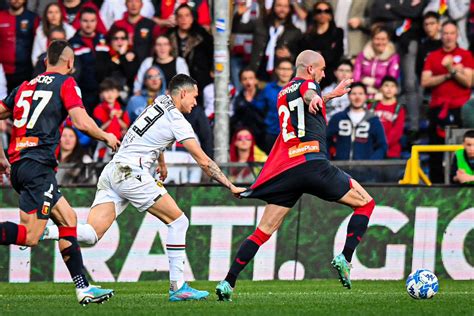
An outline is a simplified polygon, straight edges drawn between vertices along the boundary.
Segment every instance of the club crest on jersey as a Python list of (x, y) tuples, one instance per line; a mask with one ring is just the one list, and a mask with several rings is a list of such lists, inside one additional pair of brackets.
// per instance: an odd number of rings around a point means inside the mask
[(290, 158), (292, 158), (300, 156), (309, 153), (315, 153), (320, 151), (319, 142), (320, 141), (311, 141), (307, 142), (304, 142), (294, 146), (290, 148), (289, 149), (288, 153)]
[(301, 84), (301, 82), (297, 82), (279, 92), (278, 97), (279, 98), (289, 93), (295, 92), (300, 86)]
[(47, 216), (49, 214), (50, 208), (50, 203), (48, 202), (44, 202), (44, 204), (42, 208), (41, 214)]
[(36, 147), (38, 145), (39, 139), (38, 137), (17, 137), (16, 140), (16, 145), (15, 149), (16, 151), (20, 151), (26, 148), (32, 147)]

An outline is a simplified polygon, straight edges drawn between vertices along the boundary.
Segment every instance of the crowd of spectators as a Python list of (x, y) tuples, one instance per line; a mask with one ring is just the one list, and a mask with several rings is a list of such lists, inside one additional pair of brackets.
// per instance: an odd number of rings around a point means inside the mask
[[(407, 159), (410, 145), (417, 143), (443, 144), (447, 125), (470, 128), (474, 123), (474, 103), (472, 90), (474, 79), (474, 1), (463, 0), (235, 0), (231, 21), (230, 60), (230, 161), (251, 162), (265, 160), (279, 132), (279, 116), (275, 105), (278, 93), (293, 76), (294, 59), (302, 50), (311, 49), (323, 54), (326, 62), (325, 77), (321, 83), (324, 95), (344, 79), (355, 78), (350, 94), (327, 102), (329, 157), (335, 160)], [(0, 99), (23, 81), (45, 71), (44, 60), (48, 44), (55, 39), (68, 39), (76, 56), (73, 75), (79, 85), (86, 109), (103, 129), (122, 137), (129, 126), (155, 97), (167, 92), (167, 84), (176, 73), (187, 73), (197, 80), (199, 89), (198, 106), (186, 117), (191, 123), (203, 148), (209, 156), (213, 157), (214, 79), (212, 20), (212, 6), (216, 3), (208, 0), (29, 0), (0, 0)], [(107, 161), (112, 156), (107, 150), (76, 131), (72, 127), (64, 131), (70, 140), (62, 140), (60, 161), (73, 162)], [(430, 160), (430, 178), (435, 182), (442, 182), (442, 155), (433, 155)], [(253, 176), (253, 171), (239, 172), (232, 170), (234, 178), (248, 180)], [(10, 127), (2, 123), (0, 131), (5, 139)]]

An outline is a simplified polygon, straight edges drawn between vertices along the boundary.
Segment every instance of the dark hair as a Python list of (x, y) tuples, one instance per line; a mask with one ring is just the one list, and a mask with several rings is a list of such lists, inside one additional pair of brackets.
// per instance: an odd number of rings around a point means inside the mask
[(197, 83), (194, 79), (189, 76), (185, 74), (178, 74), (174, 76), (173, 76), (169, 84), (169, 91), (171, 95), (175, 94), (177, 92), (182, 89), (194, 87)]
[(114, 89), (119, 91), (121, 90), (121, 86), (120, 85), (115, 79), (111, 78), (105, 78), (100, 84), (99, 88), (100, 92), (106, 91), (109, 90), (114, 90)]
[(423, 21), (429, 18), (433, 18), (437, 20), (438, 21), (440, 20), (440, 16), (437, 12), (431, 11), (426, 12), (423, 16)]
[(346, 65), (350, 67), (352, 72), (354, 68), (354, 66), (350, 60), (348, 59), (343, 59), (341, 60), (340, 60), (335, 69), (339, 68), (339, 66), (344, 65)]
[(315, 11), (316, 9), (319, 5), (324, 4), (329, 7), (330, 12), (331, 20), (329, 23), (331, 28), (336, 26), (335, 23), (334, 11), (332, 6), (329, 2), (322, 0), (318, 0), (313, 6), (312, 14), (314, 18), (315, 14), (316, 16)]
[[(171, 49), (170, 50), (170, 56), (172, 56), (175, 60), (177, 56), (177, 54), (170, 38), (170, 37), (165, 34), (163, 34), (158, 36), (157, 36), (154, 41), (154, 45), (156, 45), (157, 40), (160, 38), (162, 38), (167, 39), (170, 44)], [(154, 48), (153, 49), (153, 60), (155, 60), (158, 58), (158, 54), (156, 52)]]
[(281, 65), (279, 64), (285, 63), (283, 62), (287, 62), (293, 65), (293, 63), (291, 59), (286, 57), (285, 58), (281, 58), (276, 60), (274, 64), (274, 67), (275, 69)]
[(55, 6), (59, 9), (61, 17), (60, 18), (60, 24), (61, 28), (64, 21), (64, 18), (63, 13), (60, 6), (57, 2), (50, 2), (45, 8), (43, 12), (42, 19), (42, 26), (43, 32), (46, 37), (49, 37), (50, 32), (55, 28), (51, 25), (47, 18), (47, 13), (49, 9), (51, 6)]
[(367, 89), (365, 85), (361, 82), (355, 82), (353, 83), (352, 83), (350, 87), (351, 88), (351, 92), (350, 90), (349, 94), (352, 93), (353, 89), (357, 87), (359, 87), (363, 89), (365, 94), (367, 94)]
[(251, 66), (245, 66), (247, 67), (243, 67), (239, 72), (239, 77), (240, 81), (244, 72), (250, 72), (254, 73), (255, 77), (256, 75), (256, 74), (255, 70), (250, 67)]
[[(277, 18), (275, 12), (276, 0), (274, 0), (269, 14), (264, 17), (265, 21), (265, 25), (270, 26), (274, 25), (274, 23)], [(287, 27), (291, 25), (294, 27), (292, 20), (292, 16), (294, 12), (294, 9), (291, 3), (291, 0), (288, 0), (289, 4), (290, 10), (286, 19), (283, 23), (285, 27)]]
[(381, 86), (386, 82), (393, 82), (398, 88), (398, 82), (396, 78), (392, 76), (388, 75), (386, 76), (384, 76), (381, 82)]
[(448, 20), (442, 23), (442, 28), (443, 28), (447, 25), (453, 25), (458, 31), (458, 27), (456, 23), (457, 22), (455, 22), (452, 20)]
[(129, 37), (127, 30), (124, 28), (116, 26), (113, 26), (109, 31), (107, 35), (107, 40), (109, 44), (112, 40), (112, 38), (116, 36), (116, 34), (120, 32), (124, 32), (125, 33), (125, 37), (128, 41)]
[(98, 13), (98, 12), (92, 8), (90, 7), (83, 7), (80, 11), (80, 17), (82, 17), (82, 15), (87, 13), (96, 15), (97, 17)]
[[(76, 138), (76, 143), (70, 155), (64, 159), (63, 163), (82, 163), (83, 155), (84, 157), (85, 153), (79, 142), (79, 139), (77, 131), (71, 126), (65, 125), (63, 131), (67, 129), (72, 130)], [(59, 151), (59, 160), (63, 159), (62, 158), (61, 155), (61, 151)]]
[(69, 43), (65, 40), (55, 40), (53, 41), (52, 41), (47, 50), (47, 55), (48, 63), (53, 66), (58, 64), (61, 55), (66, 47), (69, 47), (72, 51), (72, 48)]
[(371, 36), (370, 34), (371, 39), (376, 35), (380, 33), (385, 32), (390, 40), (391, 40), (391, 33), (384, 25), (380, 24), (374, 24), (371, 29)]
[(468, 130), (464, 133), (463, 137), (463, 141), (467, 138), (474, 138), (474, 130)]
[(66, 32), (62, 26), (55, 26), (53, 27), (49, 30), (49, 34), (48, 35), (47, 34), (48, 40), (52, 33), (53, 34), (55, 32), (62, 33), (66, 39)]

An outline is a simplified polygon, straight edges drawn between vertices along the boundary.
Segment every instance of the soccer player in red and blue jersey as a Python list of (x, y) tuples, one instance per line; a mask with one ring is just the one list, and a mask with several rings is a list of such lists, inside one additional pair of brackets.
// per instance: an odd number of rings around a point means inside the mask
[(103, 289), (90, 285), (83, 271), (83, 262), (76, 231), (77, 219), (74, 211), (59, 191), (55, 176), (55, 170), (57, 163), (55, 152), (60, 139), (59, 127), (69, 114), (77, 128), (95, 139), (103, 141), (115, 151), (120, 143), (115, 136), (101, 130), (87, 114), (82, 104), (81, 93), (74, 80), (69, 74), (74, 66), (74, 53), (67, 41), (59, 40), (52, 42), (47, 51), (47, 67), (46, 72), (15, 88), (6, 99), (0, 102), (0, 120), (12, 117), (13, 123), (10, 144), (8, 149), (9, 163), (2, 149), (0, 153), (0, 171), (10, 173), (12, 186), (19, 193), (20, 224), (9, 222), (0, 222), (0, 245), (12, 245), (36, 246), (50, 217), (59, 227), (59, 247), (65, 263), (75, 284), (78, 301), (82, 304), (99, 303), (113, 296), (113, 290)]
[(333, 201), (353, 207), (354, 211), (348, 226), (346, 242), (342, 253), (335, 257), (332, 262), (344, 287), (351, 288), (350, 273), (350, 263), (354, 251), (367, 228), (370, 216), (375, 206), (375, 202), (359, 183), (327, 160), (325, 106), (324, 101), (341, 96), (348, 92), (352, 79), (344, 80), (327, 96), (321, 97), (319, 82), (324, 78), (325, 60), (320, 54), (310, 50), (305, 50), (296, 58), (296, 76), (279, 92), (277, 104), (281, 131), (261, 172), (252, 186), (239, 196), (246, 198), (258, 198), (268, 203), (256, 230), (241, 245), (225, 279), (217, 285), (216, 292), (219, 300), (230, 301), (238, 275), (253, 258), (262, 244), (266, 242), (279, 227), (287, 214), (304, 192), (329, 201)]

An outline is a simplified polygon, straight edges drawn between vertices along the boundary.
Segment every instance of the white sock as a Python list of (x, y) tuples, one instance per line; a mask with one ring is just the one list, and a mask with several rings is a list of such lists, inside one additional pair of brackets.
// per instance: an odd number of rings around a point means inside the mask
[(83, 242), (88, 244), (90, 245), (94, 245), (98, 242), (98, 238), (97, 234), (94, 229), (90, 224), (78, 224), (77, 227), (77, 238), (79, 242)]
[(48, 230), (48, 233), (44, 235), (44, 239), (47, 240), (59, 240), (59, 231), (57, 226), (55, 225), (49, 225), (45, 228)]
[(173, 291), (180, 289), (184, 284), (185, 245), (186, 233), (189, 226), (189, 221), (183, 213), (178, 219), (167, 225), (168, 229), (167, 243), (166, 245), (169, 262), (170, 278), (170, 289)]

